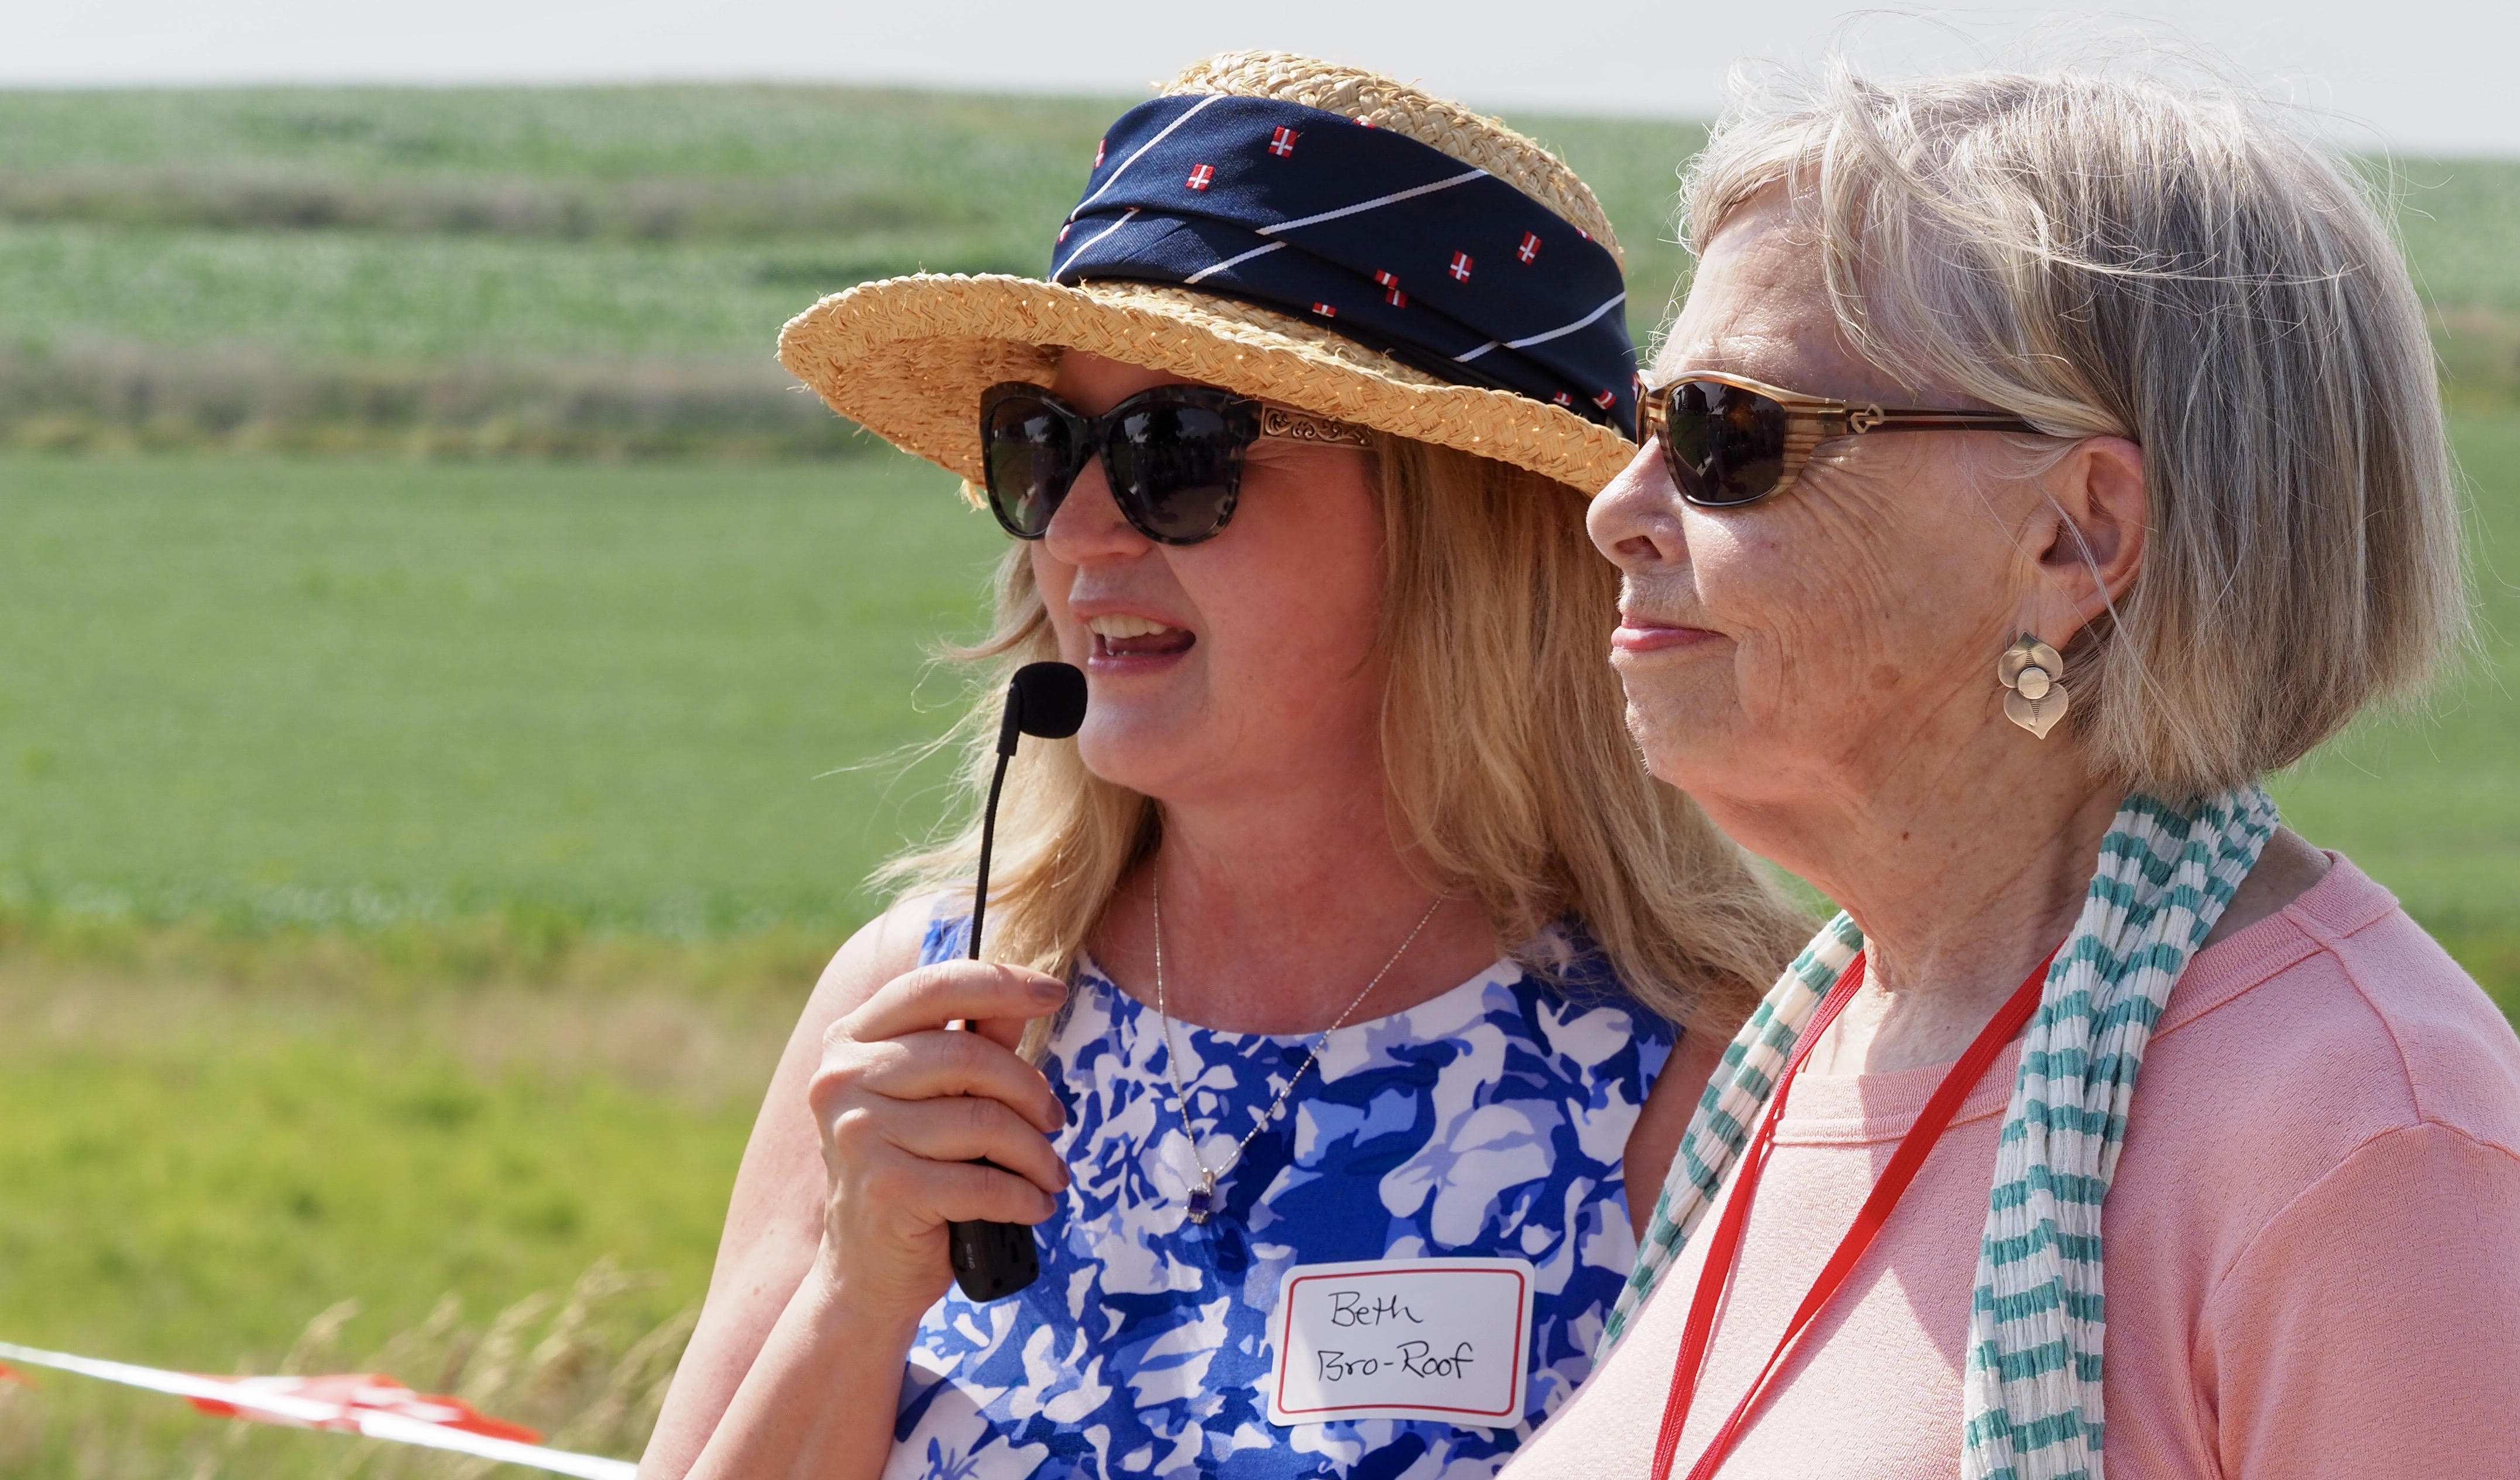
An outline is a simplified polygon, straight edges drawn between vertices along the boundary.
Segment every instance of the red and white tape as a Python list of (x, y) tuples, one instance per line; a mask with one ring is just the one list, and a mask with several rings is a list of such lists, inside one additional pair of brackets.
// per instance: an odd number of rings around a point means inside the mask
[(628, 1461), (552, 1449), (530, 1442), (533, 1431), (479, 1414), (459, 1400), (422, 1394), (374, 1373), (304, 1377), (214, 1378), (0, 1343), (0, 1359), (187, 1398), (203, 1411), (257, 1421), (354, 1433), (375, 1439), (446, 1450), (590, 1480), (635, 1480), (637, 1466)]

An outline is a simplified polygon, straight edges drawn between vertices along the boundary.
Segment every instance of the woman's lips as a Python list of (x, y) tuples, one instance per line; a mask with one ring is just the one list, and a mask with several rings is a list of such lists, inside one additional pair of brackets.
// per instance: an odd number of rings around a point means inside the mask
[(1713, 641), (1718, 635), (1708, 630), (1625, 614), (1611, 636), (1612, 654), (1643, 654), (1676, 650)]

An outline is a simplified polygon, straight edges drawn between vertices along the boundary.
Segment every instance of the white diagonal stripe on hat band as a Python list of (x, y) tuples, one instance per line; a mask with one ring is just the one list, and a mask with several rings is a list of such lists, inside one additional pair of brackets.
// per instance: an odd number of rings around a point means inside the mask
[(1249, 260), (1278, 250), (1288, 244), (1282, 242), (1274, 242), (1265, 246), (1242, 252), (1218, 262), (1181, 280), (1184, 286), (1194, 285), (1215, 274)]
[(1108, 178), (1071, 211), (1068, 220), (1072, 222), (1114, 185), (1136, 161), (1207, 107), (1229, 95), (1211, 94), (1191, 107), (1116, 167)]
[[(1627, 295), (1621, 292), (1579, 320), (1564, 326), (1530, 336), (1505, 342), (1504, 347), (1519, 349), (1539, 344), (1578, 332), (1590, 326), (1611, 310), (1623, 303)], [(1492, 346), (1483, 346), (1481, 350), (1462, 357), (1464, 361)]]
[(1130, 207), (1111, 225), (1079, 245), (1052, 274), (1054, 280), (1059, 277), (1076, 259), (1093, 247), (1125, 226), (1140, 210), (1136, 207)]
[(1485, 169), (1473, 169), (1462, 174), (1320, 213), (1256, 229), (1256, 235), (1269, 236), (1336, 219), (1431, 194), (1488, 176)]

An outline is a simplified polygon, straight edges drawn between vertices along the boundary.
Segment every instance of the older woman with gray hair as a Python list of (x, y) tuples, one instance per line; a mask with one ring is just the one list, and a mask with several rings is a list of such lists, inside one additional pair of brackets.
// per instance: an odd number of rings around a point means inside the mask
[(2476, 987), (2377, 883), (2281, 827), (2259, 779), (2300, 758), (2372, 701), (2414, 693), (2464, 626), (2453, 490), (2423, 315), (2390, 233), (2347, 169), (2248, 104), (2149, 83), (1997, 73), (1877, 86), (1845, 72), (1727, 120), (1689, 175), (1686, 215), (1700, 269), (1651, 378), (1645, 450), (1592, 507), (1593, 538), (1625, 575), (1613, 654), (1646, 761), (1743, 840), (1844, 906), (1737, 1036), (1699, 1102), (1596, 1374), (1515, 1461), (1516, 1477), (2432, 1476), (2520, 1473), (2520, 1042)]

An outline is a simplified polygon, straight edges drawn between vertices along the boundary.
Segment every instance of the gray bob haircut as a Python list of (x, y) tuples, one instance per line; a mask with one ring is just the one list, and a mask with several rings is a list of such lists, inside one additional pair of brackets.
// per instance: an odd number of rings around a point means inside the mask
[(2242, 783), (2297, 760), (2375, 699), (2411, 696), (2466, 629), (2456, 501), (2425, 318), (2395, 239), (2358, 174), (2244, 97), (2091, 75), (1987, 72), (1880, 85), (1840, 65), (1732, 109), (1687, 175), (1683, 229), (1701, 247), (1750, 197), (1782, 186), (1815, 229), (1837, 322), (1858, 353), (1912, 388), (1968, 394), (2061, 436), (2122, 435), (2142, 447), (2149, 502), (2147, 555), (2128, 596), (2067, 648), (2075, 729), (2101, 771), (2130, 786), (2181, 798)]

